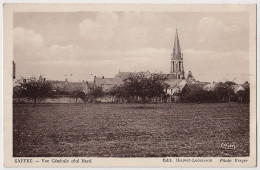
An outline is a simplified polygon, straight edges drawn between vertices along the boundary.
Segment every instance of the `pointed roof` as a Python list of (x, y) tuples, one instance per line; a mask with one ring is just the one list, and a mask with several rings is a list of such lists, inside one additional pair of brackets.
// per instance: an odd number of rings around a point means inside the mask
[(187, 78), (188, 79), (195, 79), (191, 71), (189, 71)]
[(181, 52), (181, 50), (179, 42), (178, 33), (176, 28), (175, 40), (174, 43), (173, 51), (176, 53)]
[(148, 76), (152, 74), (148, 71), (144, 72), (120, 72), (114, 77), (117, 78), (125, 79), (131, 76), (132, 75), (138, 75), (145, 74), (143, 75)]
[(95, 78), (95, 82), (94, 84), (99, 87), (103, 85), (119, 85), (123, 84), (123, 80), (120, 78), (115, 77), (117, 78), (101, 78), (97, 77)]
[(187, 78), (188, 83), (195, 83), (196, 81), (196, 80), (191, 71), (189, 71)]
[(204, 91), (205, 90), (210, 91), (214, 91), (217, 84), (215, 83), (210, 83), (203, 86)]
[[(176, 79), (172, 80), (169, 80), (165, 82), (169, 85), (170, 90), (172, 88), (178, 87), (177, 86), (184, 80), (181, 79)], [(185, 82), (186, 82), (186, 81), (185, 80)]]

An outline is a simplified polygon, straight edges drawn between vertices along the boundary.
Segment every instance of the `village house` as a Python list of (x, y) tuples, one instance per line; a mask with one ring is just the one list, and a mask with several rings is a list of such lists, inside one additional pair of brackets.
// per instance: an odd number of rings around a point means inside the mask
[(171, 95), (170, 96), (168, 99), (168, 102), (175, 102), (179, 101), (179, 92), (180, 94), (185, 86), (186, 86), (187, 82), (185, 79), (177, 79), (173, 80), (169, 80), (165, 82), (170, 85), (169, 86), (167, 89), (167, 94)]
[(104, 92), (106, 92), (110, 91), (113, 87), (122, 85), (123, 83), (123, 79), (118, 77), (110, 78), (105, 78), (103, 75), (100, 79), (100, 77), (96, 77), (95, 75), (94, 80), (94, 87), (101, 87)]
[(63, 92), (64, 94), (68, 94), (74, 91), (83, 91), (84, 93), (88, 93), (89, 90), (88, 83), (84, 81), (80, 82), (70, 82), (66, 80), (64, 81), (59, 81), (55, 80), (55, 81), (50, 80), (51, 83), (53, 88), (53, 91), (59, 92)]
[(204, 90), (209, 91), (215, 91), (215, 90), (217, 83), (213, 82), (214, 83), (209, 83), (204, 86), (203, 87)]

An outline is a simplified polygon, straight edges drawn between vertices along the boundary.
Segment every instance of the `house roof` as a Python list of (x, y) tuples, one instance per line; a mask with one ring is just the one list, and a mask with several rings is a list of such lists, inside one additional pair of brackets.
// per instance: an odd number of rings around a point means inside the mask
[[(173, 80), (168, 80), (165, 82), (171, 86), (168, 88), (174, 88), (178, 85), (184, 80), (181, 79), (177, 79)], [(185, 79), (184, 81), (186, 82)]]
[(69, 86), (74, 87), (83, 87), (84, 85), (84, 83), (80, 82), (69, 82)]
[(205, 84), (207, 85), (203, 86), (203, 89), (210, 91), (214, 91), (216, 86), (216, 83), (208, 83), (210, 84)]
[(199, 82), (194, 82), (196, 83), (187, 83), (189, 88), (194, 90), (197, 89), (203, 89), (205, 85), (205, 83), (201, 82), (203, 83)]
[(55, 89), (56, 87), (63, 88), (68, 87), (69, 83), (70, 82), (64, 81), (60, 81), (56, 80), (54, 81), (50, 81), (50, 82), (53, 86)]
[(248, 88), (250, 85), (247, 81), (246, 83), (243, 83), (242, 86), (244, 89)]
[(114, 77), (117, 78), (126, 79), (127, 78), (132, 74), (134, 73), (130, 72), (120, 72)]
[(152, 74), (158, 74), (163, 76), (167, 79), (165, 80), (175, 80), (176, 78), (177, 77), (173, 74), (169, 74), (157, 73), (151, 73), (148, 71), (144, 72), (120, 72), (114, 77), (117, 78), (122, 78), (123, 80), (127, 78), (131, 75), (146, 74), (144, 75), (148, 76)]
[(121, 78), (100, 78), (96, 77), (95, 80), (95, 84), (96, 86), (109, 85), (119, 85), (123, 84), (123, 79)]
[(66, 91), (80, 90), (84, 90), (86, 86), (86, 83), (84, 82), (76, 82), (60, 81), (51, 81), (52, 85), (53, 85), (54, 89), (58, 88), (62, 89)]
[(236, 85), (232, 85), (231, 87), (234, 91), (241, 85), (234, 84)]
[(239, 86), (235, 91), (235, 93), (239, 92), (240, 91), (244, 91), (245, 90), (243, 86)]
[(195, 82), (196, 81), (191, 71), (190, 70), (187, 77), (187, 81), (188, 80), (191, 82)]
[(175, 79), (177, 80), (166, 81), (166, 83), (167, 83), (171, 86), (167, 89), (169, 90), (171, 90), (166, 92), (171, 94), (171, 95), (181, 92), (186, 85), (187, 83), (187, 81), (182, 79)]
[(170, 80), (169, 81), (177, 79), (175, 78), (177, 77), (173, 74), (160, 74), (164, 76), (165, 76), (166, 80)]
[(115, 77), (115, 78), (119, 78), (123, 79), (123, 80), (127, 78), (131, 75), (136, 75), (143, 74), (147, 75), (152, 74), (148, 71), (144, 72), (119, 72)]
[(246, 89), (241, 85), (233, 85), (231, 86), (234, 92), (237, 93), (239, 91), (244, 91)]
[(94, 87), (94, 82), (92, 81), (90, 81), (86, 83), (88, 88), (91, 89), (95, 88)]

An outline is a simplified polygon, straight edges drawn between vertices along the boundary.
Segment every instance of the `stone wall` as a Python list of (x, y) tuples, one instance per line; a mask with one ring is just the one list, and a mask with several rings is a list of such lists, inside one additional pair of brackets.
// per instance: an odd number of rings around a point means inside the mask
[[(63, 104), (67, 103), (69, 104), (72, 103), (76, 103), (76, 99), (75, 98), (65, 97), (60, 97), (58, 98), (49, 98), (42, 100), (44, 99), (37, 99), (37, 103), (61, 103), (59, 104), (65, 103)], [(13, 102), (16, 103), (21, 103), (32, 104), (35, 102), (31, 99), (23, 98), (14, 98)], [(77, 101), (77, 103), (85, 103), (81, 100), (83, 99), (78, 98)]]

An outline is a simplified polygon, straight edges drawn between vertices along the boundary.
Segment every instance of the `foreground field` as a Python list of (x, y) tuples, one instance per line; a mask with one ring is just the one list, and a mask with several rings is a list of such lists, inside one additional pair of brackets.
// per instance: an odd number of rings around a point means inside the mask
[[(162, 157), (171, 156), (175, 157), (204, 156), (249, 156), (249, 104), (226, 103), (214, 104), (148, 104), (144, 107), (138, 104), (72, 104), (28, 105), (14, 105), (13, 116), (13, 147), (14, 151), (13, 156), (38, 157), (64, 156), (68, 157), (73, 156), (100, 157)], [(221, 147), (221, 143), (236, 144), (237, 148), (233, 149), (228, 149)]]

